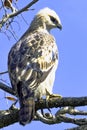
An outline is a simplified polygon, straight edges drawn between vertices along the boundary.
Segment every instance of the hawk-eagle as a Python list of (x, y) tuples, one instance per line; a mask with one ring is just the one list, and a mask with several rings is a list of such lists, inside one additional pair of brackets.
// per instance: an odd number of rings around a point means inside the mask
[(59, 17), (56, 13), (56, 12), (46, 7), (38, 12), (32, 21), (29, 28), (19, 40), (11, 49), (8, 56), (8, 67), (9, 75), (11, 82), (12, 87), (15, 93), (18, 95), (20, 106), (19, 118), (20, 124), (24, 125), (30, 122), (34, 118), (35, 112), (35, 100), (41, 99), (43, 96), (47, 96), (52, 93), (53, 86), (55, 77), (55, 73), (57, 68), (58, 62), (58, 51), (56, 43), (54, 37), (50, 34), (50, 30), (54, 28), (57, 28), (62, 29), (61, 23)]

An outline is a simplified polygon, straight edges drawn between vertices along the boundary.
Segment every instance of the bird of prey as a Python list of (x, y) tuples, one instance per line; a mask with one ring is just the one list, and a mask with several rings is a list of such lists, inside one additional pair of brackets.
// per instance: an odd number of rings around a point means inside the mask
[(14, 91), (18, 96), (20, 105), (19, 120), (20, 124), (25, 125), (29, 123), (33, 120), (35, 113), (35, 100), (38, 100), (44, 97), (45, 96), (46, 97), (52, 94), (53, 84), (54, 84), (55, 74), (57, 67), (59, 58), (58, 57), (58, 51), (55, 39), (50, 33), (50, 30), (54, 28), (57, 28), (62, 29), (62, 27), (59, 16), (56, 13), (56, 12), (46, 7), (46, 8), (41, 9), (36, 15), (32, 21), (29, 28), (19, 40), (11, 49), (8, 56), (8, 67), (9, 75), (11, 82), (12, 87)]

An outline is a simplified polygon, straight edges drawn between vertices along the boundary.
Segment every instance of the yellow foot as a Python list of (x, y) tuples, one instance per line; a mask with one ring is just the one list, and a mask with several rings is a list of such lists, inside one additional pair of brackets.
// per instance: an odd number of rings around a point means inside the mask
[(58, 94), (51, 94), (50, 93), (49, 98), (54, 98), (52, 97), (57, 98), (62, 98), (62, 96)]
[(52, 115), (51, 111), (49, 107), (48, 102), (49, 99), (54, 97), (55, 98), (62, 98), (62, 96), (58, 94), (50, 94), (46, 89), (46, 96), (47, 94), (46, 99), (46, 105), (51, 114)]
[(49, 99), (54, 97), (58, 98), (62, 98), (62, 96), (58, 94), (50, 94), (46, 89), (46, 93), (47, 97), (46, 95), (46, 100), (50, 100)]

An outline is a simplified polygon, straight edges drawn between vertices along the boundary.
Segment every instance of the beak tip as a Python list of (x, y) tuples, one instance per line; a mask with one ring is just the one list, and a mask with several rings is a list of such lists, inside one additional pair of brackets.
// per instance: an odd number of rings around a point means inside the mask
[(61, 30), (62, 30), (62, 25), (60, 24), (58, 24), (57, 27), (58, 28)]

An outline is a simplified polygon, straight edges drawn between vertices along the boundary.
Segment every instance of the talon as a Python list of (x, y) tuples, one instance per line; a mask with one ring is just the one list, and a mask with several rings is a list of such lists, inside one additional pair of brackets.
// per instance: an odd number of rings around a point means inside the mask
[(62, 98), (62, 96), (58, 94), (51, 94), (50, 93), (49, 98), (55, 97)]
[(46, 94), (47, 96), (48, 94), (47, 99), (54, 97), (62, 98), (62, 96), (58, 94), (50, 94), (46, 89)]
[(51, 114), (51, 111), (48, 104), (49, 96), (46, 96), (46, 104), (47, 108)]
[(53, 97), (62, 98), (62, 96), (58, 94), (50, 94), (47, 90), (46, 88), (46, 96), (47, 94), (46, 99), (46, 105), (48, 109), (52, 116), (52, 114), (48, 104), (48, 100)]

